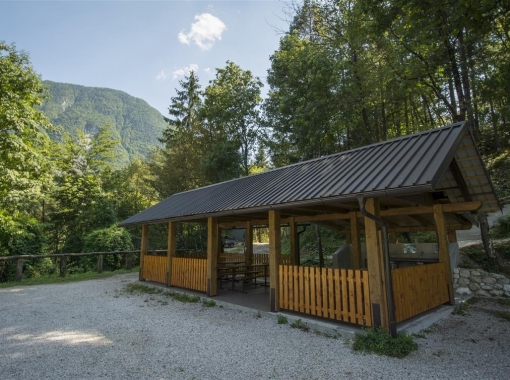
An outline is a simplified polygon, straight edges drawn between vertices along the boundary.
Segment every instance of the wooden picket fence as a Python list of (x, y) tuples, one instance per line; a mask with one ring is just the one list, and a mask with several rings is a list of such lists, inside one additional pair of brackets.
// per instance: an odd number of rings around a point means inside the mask
[(364, 326), (372, 326), (368, 277), (368, 270), (354, 270), (308, 267), (301, 266), (279, 265), (279, 307), (284, 309)]
[(202, 258), (181, 258), (173, 257), (172, 262), (171, 285), (184, 288), (205, 292), (206, 290), (206, 278), (207, 260)]
[(450, 275), (446, 269), (446, 264), (441, 263), (432, 264), (402, 268), (392, 270), (392, 277), (396, 323), (400, 322), (443, 304), (449, 301), (449, 293), (446, 275)]
[(142, 278), (146, 280), (166, 284), (167, 262), (167, 256), (161, 256), (145, 255), (143, 258), (143, 263)]

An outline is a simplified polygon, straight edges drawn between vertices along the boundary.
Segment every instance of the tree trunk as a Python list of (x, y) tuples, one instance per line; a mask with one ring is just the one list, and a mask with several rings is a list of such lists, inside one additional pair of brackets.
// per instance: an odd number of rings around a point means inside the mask
[(324, 266), (324, 259), (322, 243), (320, 228), (317, 224), (315, 225), (315, 229), (317, 240), (318, 251), (319, 257), (319, 267), (323, 268)]
[(482, 242), (486, 253), (490, 261), (497, 261), (497, 258), (493, 243), (489, 231), (489, 226), (487, 218), (487, 214), (484, 212), (479, 212), (477, 216), (478, 216), (478, 220), (481, 233)]

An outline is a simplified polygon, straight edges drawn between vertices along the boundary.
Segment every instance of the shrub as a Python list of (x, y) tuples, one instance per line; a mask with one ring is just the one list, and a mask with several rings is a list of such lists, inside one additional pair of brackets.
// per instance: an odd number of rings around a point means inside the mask
[(377, 328), (375, 329), (364, 329), (362, 333), (357, 333), (354, 340), (353, 346), (353, 350), (365, 353), (374, 353), (380, 355), (384, 355), (398, 358), (402, 358), (414, 351), (418, 349), (418, 344), (414, 341), (413, 337), (404, 332), (398, 334), (396, 338), (392, 338), (390, 334), (385, 330), (381, 328)]
[(287, 317), (286, 317), (282, 315), (278, 315), (278, 321), (277, 319), (278, 324), (287, 324), (288, 322), (288, 321)]
[(510, 237), (510, 215), (505, 215), (498, 219), (496, 223), (494, 225), (491, 230), (491, 235), (495, 238), (506, 238)]

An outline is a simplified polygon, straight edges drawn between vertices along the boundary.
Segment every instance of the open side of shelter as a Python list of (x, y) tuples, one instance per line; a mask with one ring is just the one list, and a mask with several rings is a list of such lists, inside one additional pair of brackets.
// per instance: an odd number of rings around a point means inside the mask
[[(478, 212), (497, 210), (500, 206), (471, 133), (465, 123), (456, 124), (372, 145), (173, 195), (154, 206), (122, 222), (121, 226), (142, 225), (140, 280), (149, 280), (203, 292), (210, 296), (218, 295), (218, 282), (225, 278), (235, 281), (237, 267), (240, 282), (261, 278), (269, 288), (269, 307), (272, 312), (282, 309), (365, 326), (382, 327), (394, 332), (395, 324), (445, 303), (454, 304), (449, 244), (456, 241), (455, 230), (470, 228)], [(300, 266), (298, 224), (319, 223), (345, 235), (350, 247), (348, 264), (331, 268)], [(437, 258), (418, 265), (391, 269), (389, 243), (394, 243), (398, 232), (412, 232), (435, 231), (437, 235)], [(185, 222), (207, 223), (207, 254), (202, 257), (179, 257), (176, 251), (176, 225)], [(246, 245), (245, 253), (238, 256), (221, 254), (221, 228), (245, 227)], [(166, 257), (147, 256), (149, 224), (168, 223), (168, 248)], [(253, 254), (253, 227), (269, 226), (269, 255)], [(281, 255), (281, 226), (288, 226), (290, 233), (290, 254)], [(366, 243), (362, 248), (362, 235)]]

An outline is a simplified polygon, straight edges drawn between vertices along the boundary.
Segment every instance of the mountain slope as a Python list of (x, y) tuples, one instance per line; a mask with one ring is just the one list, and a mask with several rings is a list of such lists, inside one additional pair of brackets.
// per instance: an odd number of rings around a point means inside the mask
[(50, 91), (50, 97), (41, 108), (54, 125), (60, 125), (72, 135), (78, 130), (93, 134), (97, 132), (100, 127), (109, 123), (113, 136), (121, 141), (117, 151), (118, 157), (117, 166), (125, 165), (133, 157), (137, 155), (144, 156), (150, 152), (151, 148), (158, 144), (158, 139), (166, 125), (161, 114), (142, 99), (136, 98), (121, 91), (105, 88), (87, 87), (79, 85), (61, 83), (49, 81), (43, 81)]

